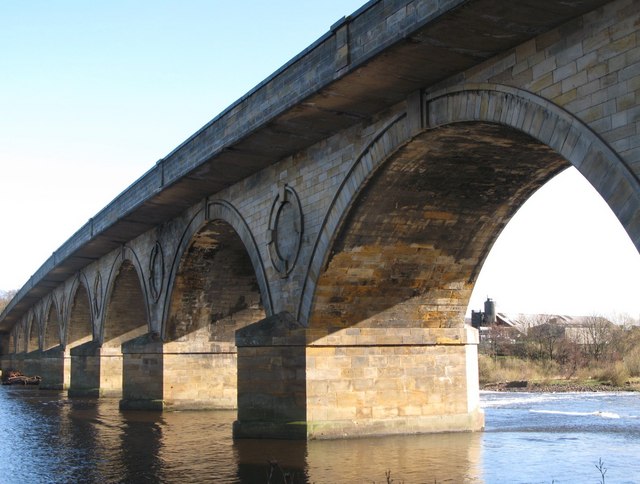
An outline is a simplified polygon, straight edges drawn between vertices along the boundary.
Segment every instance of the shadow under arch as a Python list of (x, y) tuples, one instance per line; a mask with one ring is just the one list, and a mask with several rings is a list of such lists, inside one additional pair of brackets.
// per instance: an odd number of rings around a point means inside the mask
[(65, 348), (71, 348), (91, 341), (95, 336), (95, 316), (91, 302), (89, 284), (85, 274), (81, 272), (74, 280), (69, 291), (69, 299), (62, 312), (63, 318), (63, 323), (62, 346)]
[[(514, 187), (507, 204), (495, 209), (499, 212), (485, 213), (483, 217), (499, 218), (498, 223), (487, 223), (480, 218), (472, 223), (473, 230), (484, 232), (484, 240), (466, 244), (466, 249), (476, 251), (465, 281), (458, 280), (464, 287), (459, 299), (468, 301), (473, 283), (491, 246), (512, 215), (536, 189), (561, 170), (571, 165), (575, 166), (596, 189), (615, 213), (636, 246), (640, 249), (640, 182), (632, 170), (596, 133), (570, 113), (541, 97), (515, 88), (493, 84), (472, 84), (430, 93), (423, 92), (407, 101), (407, 113), (399, 116), (386, 126), (356, 160), (333, 200), (324, 221), (310, 260), (299, 304), (298, 319), (303, 325), (309, 325), (320, 292), (330, 313), (341, 312), (335, 305), (345, 294), (329, 294), (317, 285), (340, 249), (335, 246), (349, 229), (344, 224), (363, 224), (365, 219), (358, 220), (354, 213), (359, 203), (371, 198), (371, 184), (384, 168), (403, 156), (413, 156), (416, 179), (436, 176), (426, 164), (419, 169), (415, 163), (420, 153), (408, 154), (422, 150), (431, 157), (433, 153), (430, 143), (439, 142), (442, 150), (450, 149), (453, 157), (464, 158), (460, 145), (473, 149), (469, 142), (474, 136), (474, 126), (484, 132), (476, 135), (487, 140), (520, 139), (511, 151), (517, 161), (526, 147), (542, 154), (550, 161), (531, 175), (530, 179), (505, 181), (509, 183), (520, 183), (521, 187)], [(450, 226), (455, 224), (446, 208), (429, 209), (433, 217), (429, 224)], [(432, 313), (451, 305), (445, 291), (436, 297), (442, 302), (428, 309)], [(450, 163), (449, 172), (436, 175), (442, 180), (455, 179), (459, 163)], [(444, 324), (451, 324), (452, 318), (462, 319), (460, 312), (465, 304), (460, 302)], [(458, 183), (466, 183), (469, 190), (477, 190), (472, 180), (462, 180)], [(466, 256), (458, 246), (458, 254), (449, 254), (456, 258)], [(361, 235), (359, 241), (353, 241), (353, 247), (361, 245), (364, 239)], [(492, 177), (488, 172), (477, 176)], [(376, 209), (382, 214), (387, 207)], [(338, 326), (349, 325), (343, 320)], [(397, 184), (394, 190), (402, 190)], [(433, 245), (437, 240), (426, 242)]]
[(123, 345), (136, 340), (149, 334), (151, 330), (148, 293), (146, 287), (141, 263), (135, 251), (125, 245), (113, 263), (107, 280), (106, 295), (100, 320), (98, 342), (100, 346), (97, 351), (100, 356), (100, 373), (99, 386), (101, 395), (116, 396), (122, 396), (124, 387), (132, 382), (125, 382), (125, 363), (123, 355)]
[(9, 334), (9, 339), (8, 356), (11, 357), (16, 354), (16, 342), (15, 331), (13, 328)]
[(52, 293), (48, 298), (44, 307), (43, 316), (44, 314), (43, 325), (43, 352), (62, 344), (62, 328), (61, 313), (58, 300)]
[(32, 314), (30, 321), (28, 325), (27, 336), (27, 345), (26, 352), (29, 353), (40, 350), (41, 320), (40, 316), (39, 309), (36, 309)]
[(33, 309), (28, 312), (22, 317), (20, 321), (16, 326), (16, 354), (27, 353), (28, 349), (29, 335), (32, 322), (34, 317)]
[(151, 331), (149, 300), (147, 287), (141, 262), (135, 251), (130, 247), (125, 245), (113, 262), (108, 275), (106, 289), (106, 295), (101, 313), (97, 317), (98, 325), (97, 340), (100, 345), (118, 347), (124, 342)]
[(238, 210), (229, 202), (222, 200), (211, 200), (206, 203), (206, 209), (199, 210), (192, 218), (183, 232), (171, 264), (162, 315), (162, 337), (165, 338), (167, 325), (174, 287), (180, 264), (183, 259), (185, 253), (193, 241), (193, 237), (209, 222), (222, 221), (232, 227), (244, 246), (252, 265), (260, 292), (264, 310), (267, 315), (272, 315), (272, 297), (263, 262), (255, 239), (247, 223)]
[(12, 330), (14, 343), (13, 348), (13, 355), (17, 355), (23, 351), (22, 346), (24, 342), (24, 323), (22, 319), (14, 326)]

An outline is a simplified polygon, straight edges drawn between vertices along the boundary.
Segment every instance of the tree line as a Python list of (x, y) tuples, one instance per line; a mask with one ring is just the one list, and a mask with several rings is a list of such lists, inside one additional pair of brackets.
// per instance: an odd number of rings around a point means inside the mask
[(597, 314), (580, 319), (578, 324), (568, 324), (555, 316), (545, 315), (536, 315), (523, 320), (520, 329), (494, 325), (489, 328), (481, 338), (480, 353), (491, 358), (497, 363), (499, 359), (515, 358), (532, 362), (568, 378), (580, 375), (589, 370), (593, 374), (608, 374), (608, 379), (618, 384), (623, 383), (631, 377), (640, 377), (640, 324), (627, 315), (619, 316), (615, 322)]

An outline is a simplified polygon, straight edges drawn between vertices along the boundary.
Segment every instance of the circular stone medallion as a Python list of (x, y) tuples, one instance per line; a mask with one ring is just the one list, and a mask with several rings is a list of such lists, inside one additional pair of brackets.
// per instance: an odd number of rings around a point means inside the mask
[(303, 230), (303, 219), (300, 201), (295, 191), (287, 185), (280, 188), (272, 206), (269, 220), (268, 233), (268, 245), (270, 258), (274, 268), (285, 278), (294, 268), (300, 249)]

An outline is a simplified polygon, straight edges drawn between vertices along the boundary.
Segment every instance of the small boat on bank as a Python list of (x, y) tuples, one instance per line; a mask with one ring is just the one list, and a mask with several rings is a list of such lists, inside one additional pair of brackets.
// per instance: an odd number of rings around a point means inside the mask
[(39, 385), (41, 381), (41, 376), (28, 376), (24, 375), (18, 371), (10, 370), (5, 376), (3, 373), (2, 385), (13, 385), (17, 384), (28, 385)]

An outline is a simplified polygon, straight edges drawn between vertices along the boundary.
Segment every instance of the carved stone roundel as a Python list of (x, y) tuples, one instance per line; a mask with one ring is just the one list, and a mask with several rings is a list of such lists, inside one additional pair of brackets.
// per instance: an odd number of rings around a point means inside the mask
[(303, 219), (300, 201), (295, 191), (287, 185), (280, 188), (272, 206), (268, 229), (268, 246), (270, 259), (275, 270), (285, 277), (292, 271), (297, 260), (301, 245), (303, 230)]

